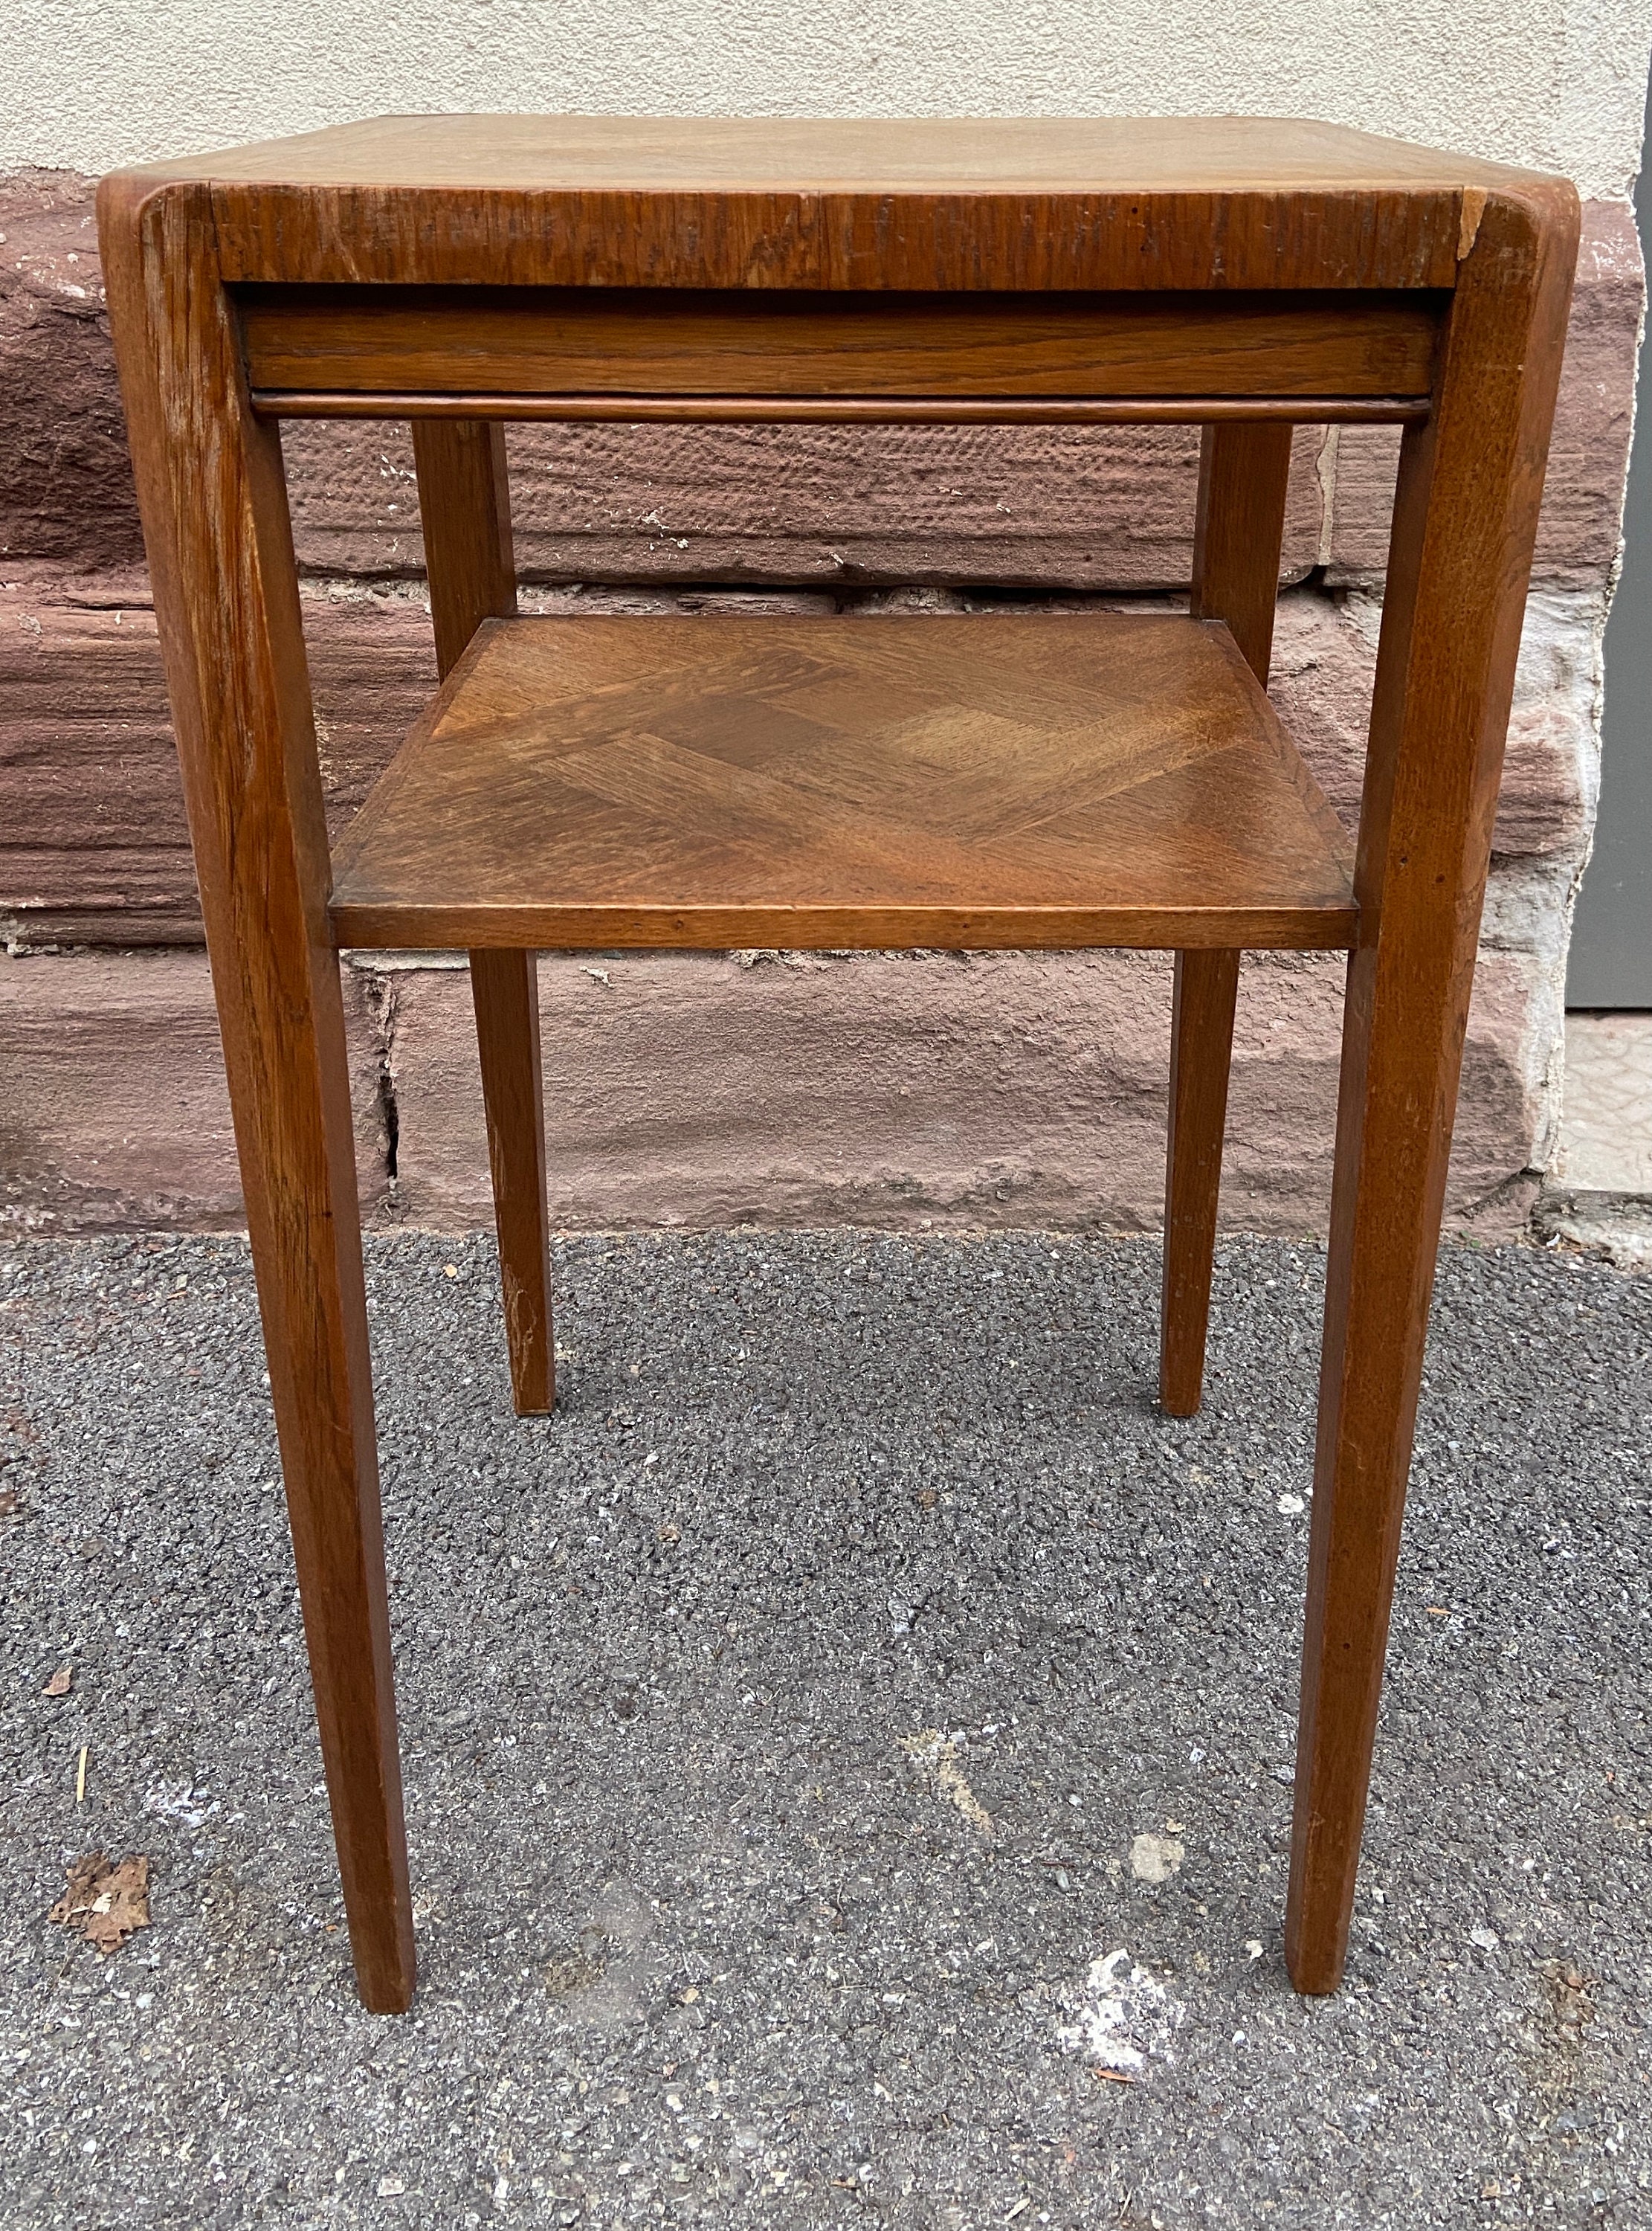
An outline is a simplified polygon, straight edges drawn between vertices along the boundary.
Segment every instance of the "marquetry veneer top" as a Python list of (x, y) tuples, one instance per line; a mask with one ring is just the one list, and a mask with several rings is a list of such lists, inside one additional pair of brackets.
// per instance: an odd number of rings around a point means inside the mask
[(447, 115), (383, 118), (119, 173), (111, 186), (133, 198), (168, 186), (209, 195), (222, 275), (234, 281), (819, 287), (836, 288), (1450, 288), (1488, 195), (1554, 189), (1537, 174), (1313, 121), (1232, 117), (1188, 119), (753, 120)]
[(954, 618), (544, 618), (487, 622), (336, 849), (332, 916), (344, 945), (419, 947), (1347, 947), (1355, 926), (1347, 841), (1224, 626), (1172, 614)]

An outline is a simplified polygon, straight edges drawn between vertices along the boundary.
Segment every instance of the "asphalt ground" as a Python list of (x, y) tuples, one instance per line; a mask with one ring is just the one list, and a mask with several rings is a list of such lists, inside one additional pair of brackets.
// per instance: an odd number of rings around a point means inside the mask
[[(1532, 1248), (1443, 1257), (1348, 1982), (1332, 2000), (1294, 1998), (1280, 1958), (1322, 1254), (1311, 1246), (1239, 1241), (1222, 1251), (1208, 1404), (1194, 1422), (1155, 1412), (1156, 1245), (1087, 1238), (911, 1238), (850, 1233), (575, 1240), (558, 1246), (563, 1405), (552, 1421), (511, 1417), (491, 1246), (419, 1235), (371, 1243), (369, 1271), (422, 1988), (410, 2016), (372, 2018), (352, 1996), (246, 1250), (232, 1240), (30, 1243), (0, 1251), (3, 1790), (0, 1829), (0, 2221), (16, 2227), (578, 2224), (1240, 2227), (1652, 2223), (1652, 1766), (1648, 1725), (1652, 1281)], [(77, 1856), (148, 1856), (153, 1921), (108, 1961), (46, 1917)]]

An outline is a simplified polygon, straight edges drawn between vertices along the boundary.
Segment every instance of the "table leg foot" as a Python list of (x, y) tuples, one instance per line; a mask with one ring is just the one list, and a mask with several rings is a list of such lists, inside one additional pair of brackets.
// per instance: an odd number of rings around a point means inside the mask
[(556, 1399), (535, 955), (515, 950), (477, 951), (468, 955), (481, 1070), (514, 1406), (519, 1416), (550, 1413)]
[(1220, 1173), (1240, 956), (1235, 950), (1178, 952), (1175, 964), (1161, 1328), (1160, 1403), (1166, 1414), (1187, 1417), (1197, 1413), (1202, 1394), (1217, 1213)]

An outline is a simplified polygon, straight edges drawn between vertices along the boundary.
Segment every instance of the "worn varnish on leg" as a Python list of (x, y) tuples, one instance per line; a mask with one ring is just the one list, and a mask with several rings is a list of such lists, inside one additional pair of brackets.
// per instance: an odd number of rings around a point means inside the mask
[[(1175, 967), (1161, 1322), (1160, 1401), (1169, 1415), (1192, 1416), (1201, 1402), (1239, 961), (1237, 951), (1178, 952)], [(1204, 434), (1196, 522), (1192, 609), (1196, 617), (1223, 620), (1262, 686), (1268, 678), (1283, 534), (1292, 430), (1288, 424), (1208, 425)]]
[(1292, 1981), (1304, 1993), (1334, 1990), (1342, 1973), (1352, 1913), (1454, 1116), (1503, 749), (1576, 252), (1577, 205), (1568, 189), (1536, 180), (1526, 194), (1488, 205), (1453, 301), (1433, 418), (1404, 434), (1380, 641), (1358, 857), (1358, 943), (1350, 962), (1338, 1121), (1286, 1946)]
[(1178, 952), (1175, 964), (1161, 1322), (1160, 1403), (1171, 1416), (1192, 1416), (1201, 1404), (1217, 1215), (1220, 1170), (1240, 956), (1236, 951)]
[(339, 964), (328, 923), (328, 852), (279, 434), (249, 408), (233, 312), (216, 272), (210, 190), (148, 202), (114, 184), (100, 199), (102, 250), (226, 1064), (328, 1793), (358, 1988), (369, 2008), (398, 2012), (411, 2001), (415, 1962), (392, 1682), (358, 1200)]
[(554, 1404), (554, 1372), (547, 1238), (546, 1173), (541, 1103), (539, 1035), (535, 956), (524, 951), (477, 951), (468, 954), (473, 998), (481, 1060), (485, 1109), (514, 1406), (519, 1415), (548, 1413)]
[[(469, 960), (482, 1081), (514, 1406), (519, 1415), (549, 1412), (555, 1398), (536, 961), (525, 951), (473, 952)], [(503, 429), (496, 424), (423, 419), (414, 425), (415, 452), (439, 671), (444, 677), (457, 663), (481, 619), (514, 614), (516, 599)]]

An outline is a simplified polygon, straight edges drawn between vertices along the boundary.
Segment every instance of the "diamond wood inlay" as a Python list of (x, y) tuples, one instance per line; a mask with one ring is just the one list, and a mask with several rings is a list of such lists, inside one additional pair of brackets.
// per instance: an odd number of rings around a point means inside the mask
[(877, 618), (538, 618), (487, 622), (338, 846), (332, 914), (341, 944), (378, 947), (1348, 947), (1355, 922), (1348, 842), (1223, 625), (1171, 614)]

